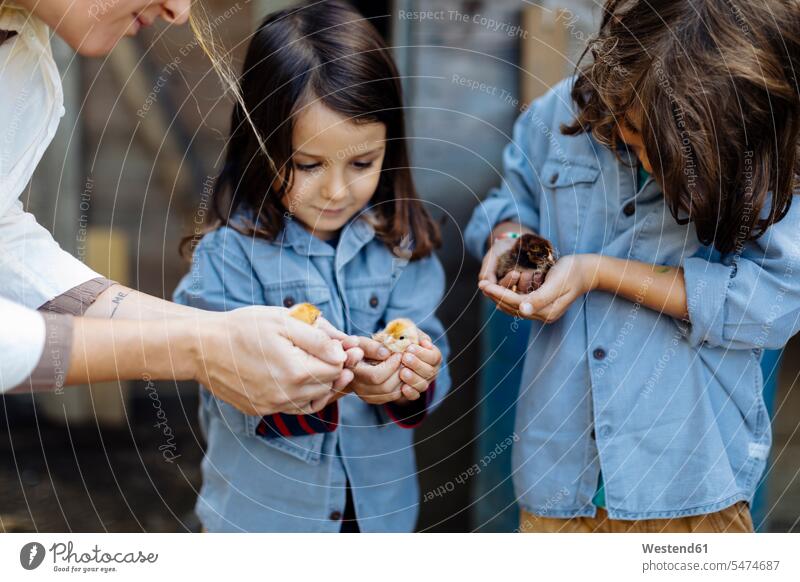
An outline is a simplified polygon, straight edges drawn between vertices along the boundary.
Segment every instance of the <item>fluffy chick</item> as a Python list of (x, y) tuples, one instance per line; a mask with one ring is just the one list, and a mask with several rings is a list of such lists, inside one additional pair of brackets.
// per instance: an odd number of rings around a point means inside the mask
[[(510, 271), (516, 270), (522, 273), (527, 271), (532, 273), (531, 289), (521, 291), (530, 292), (541, 286), (548, 271), (555, 262), (555, 254), (551, 242), (535, 234), (526, 233), (519, 237), (511, 248), (500, 256), (497, 261), (496, 274), (498, 281), (507, 275)], [(516, 286), (512, 290), (517, 291)]]
[(289, 312), (289, 316), (314, 326), (322, 312), (314, 305), (309, 303), (301, 303), (290, 308)]
[(390, 321), (383, 330), (373, 335), (373, 339), (382, 343), (388, 349), (392, 352), (397, 353), (402, 352), (411, 345), (420, 343), (420, 336), (419, 331), (414, 323), (410, 319), (401, 318)]

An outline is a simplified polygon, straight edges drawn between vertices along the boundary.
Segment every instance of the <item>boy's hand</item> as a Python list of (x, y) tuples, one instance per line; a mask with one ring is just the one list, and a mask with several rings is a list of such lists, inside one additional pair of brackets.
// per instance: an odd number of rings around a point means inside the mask
[(508, 232), (515, 232), (519, 234), (530, 233), (534, 233), (531, 229), (512, 222), (506, 222), (498, 225), (494, 228), (489, 241), (489, 248), (483, 260), (481, 269), (479, 273), (479, 281), (486, 281), (493, 284), (498, 283), (496, 274), (498, 258), (513, 247), (517, 239), (509, 238), (496, 238)]
[(398, 404), (418, 400), (438, 375), (442, 362), (442, 354), (427, 335), (423, 335), (420, 345), (412, 345), (407, 348), (403, 355), (400, 377), (404, 382), (401, 388), (402, 397), (398, 400)]
[(493, 284), (498, 283), (496, 274), (498, 258), (513, 247), (515, 243), (515, 239), (500, 239), (493, 241), (489, 249), (484, 257), (479, 275), (479, 282), (486, 281)]
[[(484, 294), (497, 303), (499, 309), (510, 316), (538, 320), (548, 323), (558, 320), (575, 300), (597, 287), (602, 257), (598, 255), (580, 254), (565, 256), (558, 260), (548, 273), (541, 287), (527, 295), (518, 294), (503, 286), (485, 281), (479, 282), (479, 287)], [(514, 277), (519, 277), (519, 273), (510, 273), (511, 280), (502, 282), (513, 284)]]

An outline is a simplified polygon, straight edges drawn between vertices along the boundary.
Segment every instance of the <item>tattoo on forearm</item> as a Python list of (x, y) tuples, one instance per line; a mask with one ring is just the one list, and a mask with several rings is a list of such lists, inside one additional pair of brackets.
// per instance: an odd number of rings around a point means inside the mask
[(667, 273), (671, 271), (671, 268), (667, 266), (660, 266), (653, 269), (658, 273)]
[(119, 307), (122, 302), (129, 294), (129, 292), (118, 292), (116, 296), (112, 299), (112, 303), (114, 306), (112, 311), (109, 318), (113, 318)]

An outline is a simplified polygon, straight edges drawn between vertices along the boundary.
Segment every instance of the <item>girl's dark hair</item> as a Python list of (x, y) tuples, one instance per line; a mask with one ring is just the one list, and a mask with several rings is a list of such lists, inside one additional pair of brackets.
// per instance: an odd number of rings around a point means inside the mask
[[(440, 244), (439, 229), (419, 200), (412, 179), (406, 140), (401, 80), (389, 50), (373, 26), (348, 3), (338, 0), (313, 1), (269, 15), (255, 32), (248, 48), (240, 80), (240, 89), (244, 107), (238, 103), (234, 107), (223, 169), (215, 182), (205, 231), (228, 225), (244, 234), (274, 240), (283, 229), (286, 210), (280, 201), (291, 186), (293, 177), (292, 138), (296, 116), (303, 107), (316, 101), (357, 123), (381, 122), (386, 125), (386, 151), (377, 190), (371, 201), (372, 207), (371, 220), (378, 238), (391, 248), (414, 260), (430, 255)], [(239, 210), (245, 210), (253, 221), (232, 220)], [(185, 255), (197, 237), (187, 237), (181, 244)]]
[(800, 95), (797, 88), (800, 69), (800, 4), (795, 0), (761, 0), (754, 2), (735, 0), (607, 0), (600, 30), (589, 44), (581, 60), (591, 51), (594, 60), (580, 69), (571, 95), (578, 108), (577, 121), (561, 130), (568, 135), (590, 132), (597, 140), (617, 150), (619, 124), (638, 112), (640, 130), (646, 153), (673, 216), (681, 224), (694, 223), (700, 241), (724, 253), (738, 251), (745, 242), (760, 237), (769, 226), (784, 217), (798, 188), (798, 133), (800, 129)]

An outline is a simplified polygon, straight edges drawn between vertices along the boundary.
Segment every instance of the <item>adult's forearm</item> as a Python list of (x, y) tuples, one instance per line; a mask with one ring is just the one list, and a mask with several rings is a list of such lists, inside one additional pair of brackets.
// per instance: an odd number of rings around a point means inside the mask
[(600, 256), (597, 272), (597, 289), (621, 296), (631, 301), (678, 319), (688, 320), (688, 313), (686, 288), (682, 268), (657, 265), (605, 256)]
[(199, 310), (154, 297), (119, 284), (114, 284), (98, 296), (82, 317), (75, 320), (72, 351), (67, 378), (67, 384), (109, 380), (141, 379), (146, 376), (155, 379), (167, 379), (184, 380), (193, 378), (195, 357), (199, 351), (198, 328), (192, 320), (205, 314)]
[(154, 297), (134, 290), (122, 285), (115, 284), (98, 296), (92, 304), (85, 312), (85, 317), (121, 320), (147, 320), (190, 317), (199, 314), (196, 309)]
[(194, 379), (200, 349), (199, 328), (195, 321), (185, 318), (129, 320), (103, 319), (94, 317), (80, 317), (74, 319), (73, 339), (66, 384), (79, 384), (120, 379), (140, 380), (144, 378), (185, 380)]

